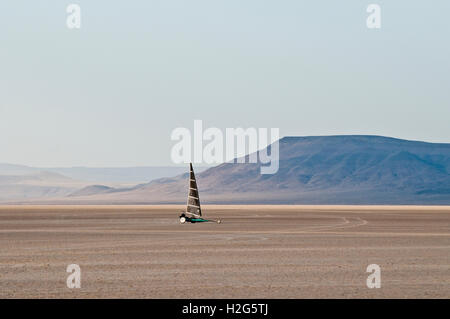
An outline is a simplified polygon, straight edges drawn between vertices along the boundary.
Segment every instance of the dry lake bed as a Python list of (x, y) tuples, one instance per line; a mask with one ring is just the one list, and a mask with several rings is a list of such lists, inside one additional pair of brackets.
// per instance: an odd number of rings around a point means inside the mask
[[(183, 206), (81, 206), (0, 206), (0, 298), (450, 298), (450, 207), (427, 206), (203, 206), (205, 218), (221, 218), (223, 223), (179, 224), (178, 216)], [(81, 288), (68, 289), (66, 267), (71, 264), (78, 264), (81, 270)], [(368, 289), (366, 282), (368, 276), (367, 267), (370, 263), (380, 265), (381, 288)]]

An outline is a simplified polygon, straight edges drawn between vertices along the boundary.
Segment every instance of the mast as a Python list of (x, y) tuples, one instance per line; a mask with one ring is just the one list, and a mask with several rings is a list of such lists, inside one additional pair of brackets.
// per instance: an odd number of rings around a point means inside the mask
[(192, 163), (190, 163), (189, 186), (187, 202), (187, 207), (186, 212), (193, 215), (202, 216), (201, 211), (199, 195), (197, 184), (193, 168)]

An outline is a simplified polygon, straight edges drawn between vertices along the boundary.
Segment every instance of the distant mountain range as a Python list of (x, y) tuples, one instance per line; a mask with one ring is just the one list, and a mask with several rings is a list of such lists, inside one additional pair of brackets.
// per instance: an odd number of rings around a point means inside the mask
[[(278, 204), (441, 204), (450, 205), (450, 144), (418, 142), (378, 136), (352, 135), (342, 136), (286, 137), (280, 140), (280, 152), (279, 171), (273, 175), (260, 175), (260, 164), (245, 164), (227, 163), (208, 169), (197, 175), (201, 201), (205, 203)], [(84, 189), (69, 196), (72, 203), (184, 203), (187, 191), (187, 172), (176, 177), (159, 179), (127, 189), (106, 188), (99, 186)]]
[(0, 175), (0, 201), (23, 200), (51, 197), (62, 197), (67, 195), (79, 188), (85, 186), (86, 184), (52, 172), (41, 171), (37, 171), (33, 173), (28, 173), (21, 171), (15, 170), (13, 175), (5, 175), (7, 174)]
[[(180, 167), (140, 167), (106, 168), (77, 167), (69, 168), (42, 168), (0, 163), (0, 202), (39, 200), (43, 200), (76, 196), (104, 193), (110, 191), (130, 190), (138, 185), (158, 178), (178, 175), (184, 172), (186, 168)], [(200, 171), (207, 168), (201, 167)], [(94, 183), (103, 185), (92, 185)]]
[[(185, 171), (185, 167), (161, 166), (125, 167), (102, 167), (98, 168), (94, 167), (64, 167), (44, 168), (10, 164), (0, 163), (0, 175), (30, 175), (42, 172), (50, 172), (62, 175), (77, 180), (95, 182), (118, 183), (143, 183), (155, 179), (181, 174)], [(199, 171), (205, 170), (208, 167), (200, 167)]]

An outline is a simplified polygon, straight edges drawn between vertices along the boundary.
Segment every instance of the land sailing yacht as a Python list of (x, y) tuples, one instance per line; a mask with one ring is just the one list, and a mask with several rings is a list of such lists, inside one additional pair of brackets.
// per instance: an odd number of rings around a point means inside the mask
[(191, 162), (190, 164), (189, 185), (186, 212), (182, 212), (179, 218), (181, 223), (183, 224), (187, 222), (193, 223), (202, 222), (212, 222), (221, 223), (221, 219), (215, 220), (209, 220), (202, 218), (202, 213), (199, 196), (199, 193), (193, 167)]

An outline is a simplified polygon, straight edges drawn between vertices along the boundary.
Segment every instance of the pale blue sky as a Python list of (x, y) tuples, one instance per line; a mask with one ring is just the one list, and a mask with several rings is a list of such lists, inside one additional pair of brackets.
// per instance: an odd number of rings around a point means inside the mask
[[(194, 119), (203, 119), (205, 127), (279, 127), (282, 135), (372, 134), (436, 142), (450, 142), (450, 1), (387, 1), (213, 0), (126, 0), (32, 1), (0, 1), (0, 162), (42, 166), (129, 166), (170, 164), (171, 131), (178, 126), (192, 128)], [(82, 8), (82, 30), (69, 30), (66, 26), (66, 5), (77, 2)], [(381, 4), (382, 28), (370, 31), (366, 26), (366, 6), (371, 3)]]

